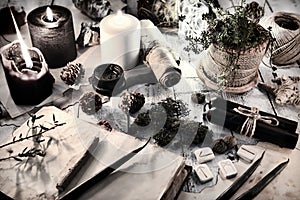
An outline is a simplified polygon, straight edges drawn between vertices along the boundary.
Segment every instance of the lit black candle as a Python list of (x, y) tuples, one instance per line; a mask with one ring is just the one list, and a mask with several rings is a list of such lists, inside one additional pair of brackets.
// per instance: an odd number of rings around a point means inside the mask
[(30, 34), (33, 46), (39, 48), (42, 52), (45, 58), (47, 63), (50, 68), (56, 68), (64, 66), (69, 62), (74, 60), (76, 58), (77, 54), (73, 24), (72, 15), (69, 9), (61, 6), (54, 5), (50, 7), (51, 11), (48, 6), (39, 7), (35, 9), (29, 13), (27, 18), (29, 29)]
[[(43, 101), (52, 94), (52, 88), (55, 81), (53, 77), (49, 72), (48, 67), (40, 50), (34, 47), (26, 50), (27, 54), (24, 55), (21, 50), (21, 44), (19, 41), (15, 41), (7, 45), (6, 45), (0, 49), (0, 55), (8, 86), (12, 98), (17, 105), (37, 105)], [(29, 56), (29, 60), (31, 61), (31, 65), (29, 67), (28, 64), (26, 56)]]

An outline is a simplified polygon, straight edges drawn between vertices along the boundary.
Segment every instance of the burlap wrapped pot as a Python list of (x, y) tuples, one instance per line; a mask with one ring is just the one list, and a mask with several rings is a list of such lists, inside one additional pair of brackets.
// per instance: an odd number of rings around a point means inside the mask
[[(196, 70), (199, 77), (207, 86), (215, 90), (223, 89), (223, 91), (233, 93), (243, 93), (250, 90), (257, 84), (258, 74), (258, 68), (261, 62), (266, 50), (268, 43), (267, 39), (265, 42), (257, 46), (241, 52), (240, 53), (227, 51), (220, 48), (216, 45), (212, 44), (206, 51), (202, 52), (201, 58)], [(228, 72), (228, 68), (230, 67), (233, 54), (238, 57), (237, 63), (240, 67), (232, 72)], [(222, 78), (219, 77), (226, 71), (226, 82), (220, 89)]]

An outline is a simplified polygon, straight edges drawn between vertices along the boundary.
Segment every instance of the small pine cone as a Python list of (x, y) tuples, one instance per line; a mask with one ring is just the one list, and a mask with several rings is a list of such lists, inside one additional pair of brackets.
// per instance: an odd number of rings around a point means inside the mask
[(133, 114), (137, 112), (141, 109), (145, 102), (145, 98), (143, 94), (139, 93), (132, 93), (126, 92), (128, 93), (123, 93), (121, 97), (121, 102), (120, 100), (119, 107), (125, 112), (131, 114)]
[(102, 107), (102, 101), (101, 97), (93, 92), (89, 92), (85, 94), (80, 98), (80, 104), (82, 111), (89, 115), (94, 114), (99, 111)]
[(191, 97), (191, 99), (194, 103), (201, 104), (205, 102), (205, 95), (201, 93), (193, 93)]
[(139, 126), (146, 126), (150, 124), (151, 120), (149, 112), (149, 110), (146, 112), (145, 112), (138, 114), (137, 118), (134, 120), (134, 123), (138, 125)]
[(97, 124), (101, 127), (110, 132), (112, 131), (112, 128), (108, 121), (104, 120), (100, 120)]
[(63, 67), (60, 75), (61, 79), (68, 85), (73, 85), (79, 83), (79, 82), (84, 75), (84, 70), (81, 64), (79, 63), (74, 62), (70, 62), (66, 65), (68, 66)]
[(226, 143), (223, 139), (218, 139), (214, 141), (212, 146), (212, 150), (217, 153), (221, 154), (225, 153), (228, 149), (228, 147)]
[(206, 136), (206, 135), (209, 130), (207, 126), (203, 125), (200, 123), (198, 123), (198, 126), (197, 133), (193, 141), (194, 144), (201, 144), (204, 140)]
[(235, 137), (231, 135), (226, 135), (223, 139), (227, 145), (228, 149), (230, 149), (234, 147), (236, 144), (237, 146), (237, 142), (236, 137)]

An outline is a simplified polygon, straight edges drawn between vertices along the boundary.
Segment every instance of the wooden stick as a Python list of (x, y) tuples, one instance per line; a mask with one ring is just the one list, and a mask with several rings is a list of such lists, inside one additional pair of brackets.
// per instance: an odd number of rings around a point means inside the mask
[(61, 196), (57, 199), (62, 200), (72, 200), (77, 199), (85, 192), (86, 192), (96, 184), (100, 181), (104, 179), (121, 166), (133, 157), (139, 152), (150, 142), (151, 138), (151, 136), (146, 143), (142, 146), (134, 150), (117, 160), (113, 163), (105, 168), (89, 179), (75, 187), (62, 196)]
[(91, 156), (93, 151), (95, 150), (99, 143), (99, 138), (97, 137), (96, 136), (83, 155), (73, 167), (69, 169), (68, 173), (57, 183), (56, 188), (60, 191), (58, 192), (62, 192), (65, 190), (72, 180), (84, 165)]

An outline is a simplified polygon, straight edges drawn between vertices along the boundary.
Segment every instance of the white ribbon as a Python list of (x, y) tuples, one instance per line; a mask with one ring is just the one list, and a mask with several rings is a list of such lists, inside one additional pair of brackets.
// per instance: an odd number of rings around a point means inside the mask
[(245, 135), (251, 137), (253, 136), (255, 131), (256, 127), (257, 120), (261, 121), (265, 123), (273, 126), (277, 126), (279, 125), (279, 121), (276, 118), (268, 116), (263, 116), (259, 114), (259, 109), (255, 107), (252, 107), (250, 110), (246, 108), (240, 107), (232, 109), (236, 112), (242, 115), (247, 116), (247, 118), (243, 124), (243, 125), (240, 131), (240, 134)]

